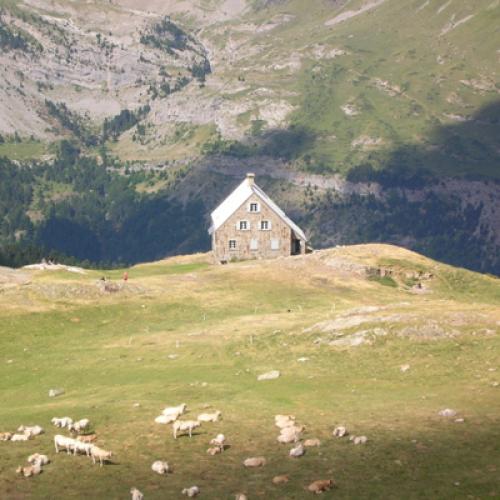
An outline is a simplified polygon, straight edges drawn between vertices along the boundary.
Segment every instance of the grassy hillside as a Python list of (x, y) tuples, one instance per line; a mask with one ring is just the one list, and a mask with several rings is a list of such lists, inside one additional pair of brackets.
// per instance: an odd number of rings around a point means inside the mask
[[(457, 498), (498, 496), (500, 400), (498, 396), (500, 297), (499, 280), (440, 264), (394, 246), (372, 245), (329, 249), (309, 256), (262, 262), (255, 261), (220, 267), (210, 265), (207, 255), (177, 258), (130, 268), (128, 284), (121, 283), (121, 272), (18, 271), (15, 275), (0, 268), (0, 388), (1, 392), (0, 431), (13, 430), (22, 424), (41, 424), (47, 433), (25, 443), (0, 442), (0, 486), (3, 498), (126, 498), (130, 487), (136, 486), (149, 498), (181, 498), (180, 489), (195, 484), (201, 488), (201, 498), (231, 498), (240, 490), (252, 498), (306, 499), (305, 486), (315, 479), (334, 478), (339, 488), (324, 498)], [(90, 417), (100, 445), (114, 451), (113, 463), (100, 469), (87, 458), (55, 454), (50, 441), (57, 430), (49, 424), (52, 416)], [(164, 406), (187, 402), (189, 419), (206, 409), (221, 409), (224, 418), (216, 424), (204, 424), (193, 438), (172, 439), (169, 427), (152, 422)], [(298, 460), (287, 457), (290, 446), (277, 444), (273, 415), (292, 412), (307, 428), (305, 438), (320, 437), (322, 445)], [(38, 477), (26, 479), (15, 475), (15, 469), (34, 451), (47, 453), (52, 461)], [(330, 431), (338, 424), (345, 424), (353, 435), (366, 435), (370, 441), (364, 447), (333, 438)], [(231, 446), (222, 456), (207, 456), (208, 441), (220, 431), (225, 434)], [(149, 468), (156, 459), (168, 460), (175, 472), (167, 477), (156, 476)], [(241, 463), (245, 457), (263, 455), (269, 463), (259, 470), (245, 470)], [(257, 382), (256, 375), (272, 369), (279, 369), (283, 375), (275, 381)], [(439, 409), (454, 408), (464, 423), (437, 416)], [(272, 476), (288, 473), (291, 481), (285, 486), (272, 485)], [(116, 292), (102, 292), (99, 279), (105, 273)], [(361, 336), (365, 343), (352, 347), (330, 344), (343, 339), (345, 344)], [(48, 398), (48, 389), (61, 386), (66, 394), (54, 399)], [(405, 373), (399, 369), (404, 363), (411, 366)]]

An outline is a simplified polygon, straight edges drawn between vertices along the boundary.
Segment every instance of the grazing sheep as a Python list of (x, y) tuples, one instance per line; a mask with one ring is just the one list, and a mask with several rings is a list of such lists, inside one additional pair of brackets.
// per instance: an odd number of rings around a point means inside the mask
[(241, 493), (237, 493), (235, 496), (235, 500), (248, 500), (247, 496), (245, 494)]
[(137, 488), (133, 487), (130, 491), (132, 498), (132, 500), (143, 500), (144, 498), (144, 496)]
[(366, 436), (355, 436), (357, 437), (353, 437), (352, 441), (353, 441), (355, 445), (364, 444), (366, 444), (367, 440), (368, 440)]
[(109, 451), (104, 450), (94, 445), (92, 445), (90, 450), (90, 454), (92, 458), (93, 464), (96, 464), (96, 459), (98, 459), (101, 467), (103, 466), (103, 462), (105, 461), (109, 461), (113, 454)]
[(162, 412), (163, 415), (174, 415), (176, 419), (185, 413), (187, 406), (185, 403), (182, 404), (175, 407), (169, 407), (165, 408)]
[(220, 419), (221, 415), (221, 411), (217, 411), (213, 413), (203, 413), (198, 416), (198, 421), (203, 422), (216, 422)]
[(51, 423), (55, 426), (61, 428), (69, 428), (69, 426), (73, 424), (73, 420), (69, 417), (65, 417), (59, 418), (56, 417), (52, 418)]
[(311, 492), (316, 494), (320, 494), (331, 489), (335, 486), (335, 484), (333, 480), (317, 480), (310, 484), (307, 489)]
[(155, 472), (159, 474), (167, 474), (170, 470), (170, 468), (167, 462), (158, 460), (159, 461), (156, 461), (152, 464), (151, 469)]
[(209, 444), (214, 446), (220, 448), (220, 451), (224, 451), (225, 447), (225, 438), (224, 434), (218, 434), (215, 438), (211, 440)]
[(45, 455), (36, 453), (34, 454), (29, 456), (27, 460), (31, 465), (39, 465), (41, 466), (46, 465), (50, 462), (49, 458)]
[(243, 465), (246, 467), (260, 467), (265, 465), (267, 460), (263, 457), (252, 457), (244, 460)]
[(276, 415), (275, 418), (275, 425), (281, 429), (287, 427), (294, 425), (295, 421), (295, 416), (291, 415)]
[(280, 434), (277, 439), (279, 443), (285, 444), (294, 443), (300, 440), (300, 435), (304, 426), (298, 427), (294, 425), (294, 426), (282, 428)]
[(16, 431), (21, 432), (27, 435), (34, 436), (36, 436), (44, 433), (44, 429), (40, 426), (37, 425), (33, 426), (25, 426), (21, 425)]
[(11, 440), (13, 434), (9, 432), (3, 432), (1, 433), (0, 434), (0, 441), (7, 441)]
[(192, 430), (196, 428), (201, 426), (201, 423), (198, 421), (191, 421), (193, 420), (186, 421), (182, 421), (178, 420), (173, 423), (173, 434), (175, 439), (177, 439), (177, 434), (180, 432), (188, 432), (190, 439), (192, 436)]
[(73, 423), (68, 425), (68, 429), (72, 432), (80, 433), (88, 428), (90, 424), (90, 420), (85, 418)]
[(303, 456), (305, 453), (305, 449), (303, 445), (302, 444), (298, 444), (298, 445), (290, 450), (289, 455), (291, 457), (297, 458)]
[(278, 485), (287, 483), (289, 480), (289, 476), (287, 475), (277, 475), (279, 476), (275, 476), (272, 481), (274, 483), (272, 484)]
[(31, 439), (31, 435), (29, 434), (13, 434), (10, 439), (10, 441), (27, 441)]
[(343, 437), (348, 435), (348, 432), (345, 426), (339, 426), (334, 429), (333, 434), (334, 437)]
[(220, 454), (222, 451), (220, 447), (212, 447), (207, 449), (207, 454), (212, 455), (210, 456), (215, 456), (216, 454)]
[(16, 469), (16, 473), (23, 475), (24, 477), (28, 477), (40, 474), (42, 471), (42, 467), (38, 464), (34, 465), (26, 466), (20, 466)]
[(71, 454), (70, 453), (73, 448), (73, 443), (76, 441), (72, 438), (71, 438), (61, 435), (55, 435), (54, 438), (54, 442), (56, 453), (59, 453), (60, 448), (61, 449), (65, 449), (67, 452), (67, 454)]
[(77, 436), (76, 440), (86, 443), (92, 443), (97, 440), (97, 436), (94, 432), (94, 434), (82, 435)]
[(182, 490), (182, 494), (186, 495), (191, 498), (195, 497), (196, 496), (200, 493), (200, 489), (196, 486), (193, 486), (189, 488), (185, 488)]
[(316, 439), (309, 439), (305, 440), (303, 444), (304, 444), (305, 447), (317, 447), (321, 445), (321, 441), (320, 440), (315, 438)]
[(74, 456), (78, 453), (87, 454), (85, 455), (90, 456), (93, 445), (89, 443), (82, 442), (78, 440), (74, 440), (72, 447), (73, 453)]
[(163, 414), (155, 418), (155, 423), (162, 424), (169, 424), (174, 422), (177, 420), (177, 416), (173, 414), (167, 415), (163, 415)]

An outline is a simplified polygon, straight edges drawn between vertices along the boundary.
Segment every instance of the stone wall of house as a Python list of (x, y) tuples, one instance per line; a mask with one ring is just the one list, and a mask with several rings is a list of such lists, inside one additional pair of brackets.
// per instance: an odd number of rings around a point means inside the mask
[[(271, 258), (291, 255), (292, 230), (275, 212), (256, 195), (252, 195), (241, 207), (236, 210), (220, 228), (215, 231), (212, 241), (214, 256), (217, 262), (225, 261), (266, 258)], [(249, 208), (251, 203), (258, 203), (260, 212), (252, 213)], [(261, 229), (261, 221), (268, 221), (270, 229), (265, 231)], [(247, 221), (248, 229), (244, 230), (239, 229), (239, 221)], [(236, 248), (230, 248), (230, 240), (235, 240)]]

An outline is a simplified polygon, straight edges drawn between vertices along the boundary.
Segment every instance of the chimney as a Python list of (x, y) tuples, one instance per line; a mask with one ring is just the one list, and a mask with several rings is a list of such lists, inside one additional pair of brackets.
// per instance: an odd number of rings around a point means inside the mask
[(251, 186), (253, 186), (255, 182), (255, 174), (253, 173), (247, 173), (246, 179), (247, 177), (247, 183)]

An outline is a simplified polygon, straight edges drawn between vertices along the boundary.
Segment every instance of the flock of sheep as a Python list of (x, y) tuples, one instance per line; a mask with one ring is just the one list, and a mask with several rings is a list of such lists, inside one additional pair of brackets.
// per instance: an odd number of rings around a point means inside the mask
[[(89, 434), (90, 421), (86, 419), (75, 421), (68, 417), (59, 418), (55, 417), (51, 421), (54, 426), (67, 429), (73, 437), (58, 434), (54, 436), (54, 443), (56, 454), (63, 450), (68, 454), (84, 454), (92, 459), (95, 465), (98, 460), (101, 466), (113, 456), (112, 452), (100, 448), (93, 443), (96, 439), (96, 434)], [(302, 435), (306, 426), (296, 424), (294, 415), (275, 415), (275, 424), (280, 430), (277, 441), (282, 444), (293, 444), (288, 455), (293, 458), (299, 458), (305, 454), (307, 448), (321, 446), (320, 440), (314, 438), (302, 440)], [(183, 434), (187, 434), (191, 438), (193, 434), (193, 430), (208, 422), (217, 422), (221, 417), (221, 411), (200, 414), (196, 420), (181, 420), (180, 417), (185, 413), (187, 408), (186, 403), (178, 406), (165, 408), (160, 416), (155, 419), (156, 424), (172, 424), (173, 435), (174, 439)], [(44, 428), (37, 426), (20, 426), (15, 433), (4, 432), (0, 434), (0, 441), (27, 441), (40, 434), (44, 434)], [(28, 457), (29, 465), (17, 467), (16, 472), (27, 477), (33, 476), (41, 473), (44, 466), (51, 462), (46, 455), (36, 453)], [(209, 441), (210, 446), (207, 450), (208, 454), (213, 456), (221, 453), (228, 447), (224, 434), (219, 434)], [(333, 488), (336, 484), (330, 479), (321, 479), (313, 482), (307, 486), (308, 491), (316, 494), (320, 494)], [(246, 458), (243, 462), (244, 467), (251, 468), (266, 466), (266, 457), (258, 456)], [(151, 467), (152, 471), (158, 474), (168, 474), (172, 470), (166, 461), (156, 460)], [(200, 487), (193, 485), (182, 490), (182, 494), (192, 498), (197, 496), (200, 492)], [(337, 438), (343, 438), (349, 436), (346, 427), (340, 426), (334, 429), (333, 436)], [(289, 479), (287, 475), (281, 475), (273, 477), (273, 484), (278, 485), (287, 483)], [(133, 500), (143, 500), (144, 496), (135, 486), (130, 491)], [(367, 440), (366, 436), (350, 436), (349, 439), (355, 444), (365, 444)], [(235, 499), (240, 500), (247, 500), (247, 496), (243, 493), (237, 493)]]

